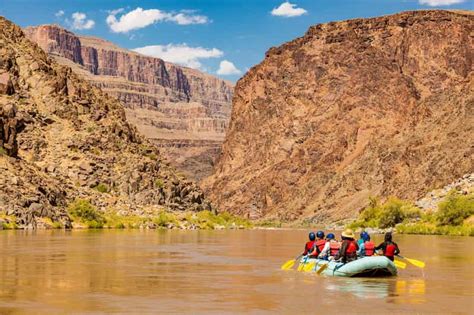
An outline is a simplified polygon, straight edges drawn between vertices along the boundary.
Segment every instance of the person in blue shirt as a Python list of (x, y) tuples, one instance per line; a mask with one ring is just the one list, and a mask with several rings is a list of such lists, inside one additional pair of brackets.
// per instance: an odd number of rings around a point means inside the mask
[(373, 256), (375, 252), (375, 245), (370, 239), (370, 234), (364, 231), (361, 235), (362, 237), (362, 241), (359, 245), (358, 256), (362, 257), (369, 256)]

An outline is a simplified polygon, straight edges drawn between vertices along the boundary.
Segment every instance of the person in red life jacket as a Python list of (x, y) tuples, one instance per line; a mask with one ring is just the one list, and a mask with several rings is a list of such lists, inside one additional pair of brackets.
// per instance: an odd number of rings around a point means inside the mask
[(309, 254), (309, 253), (313, 251), (315, 241), (316, 237), (315, 233), (314, 232), (310, 232), (309, 235), (309, 241), (305, 244), (305, 248), (303, 254), (301, 255), (305, 256)]
[(355, 238), (354, 232), (350, 229), (346, 229), (341, 235), (342, 237), (342, 241), (340, 249), (338, 253), (335, 257), (335, 260), (339, 260), (345, 263), (352, 261), (357, 259), (357, 252), (359, 248), (358, 244), (357, 243), (354, 238)]
[(391, 232), (387, 232), (384, 238), (384, 242), (379, 245), (375, 247), (375, 251), (381, 250), (383, 251), (383, 255), (390, 259), (392, 261), (394, 261), (394, 256), (399, 255), (400, 251), (397, 244), (396, 243), (392, 241), (392, 234)]
[(335, 235), (332, 233), (328, 233), (326, 237), (326, 241), (325, 245), (323, 249), (319, 255), (319, 258), (329, 260), (335, 256), (336, 256), (339, 251), (340, 247), (340, 242), (339, 242), (335, 239)]
[(369, 256), (373, 256), (375, 252), (375, 245), (370, 239), (370, 234), (364, 231), (362, 234), (362, 238), (363, 242), (360, 244), (359, 245), (359, 249), (358, 254), (360, 257)]
[(314, 244), (314, 247), (312, 251), (309, 255), (314, 258), (318, 257), (324, 248), (325, 244), (326, 244), (325, 235), (323, 231), (318, 231), (316, 234), (316, 238), (317, 238)]

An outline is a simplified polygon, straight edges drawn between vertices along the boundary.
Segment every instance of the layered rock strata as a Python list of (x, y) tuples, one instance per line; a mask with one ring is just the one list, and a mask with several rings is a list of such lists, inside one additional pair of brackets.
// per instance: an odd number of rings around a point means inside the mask
[[(191, 69), (167, 63), (160, 59), (144, 56), (118, 47), (107, 41), (91, 37), (78, 36), (56, 25), (43, 25), (24, 29), (28, 37), (61, 63), (70, 66), (75, 72), (80, 74), (95, 86), (99, 87), (110, 95), (118, 99), (125, 105), (127, 118), (146, 137), (153, 140), (180, 143), (185, 140), (194, 145), (179, 148), (179, 145), (172, 145), (173, 150), (162, 149), (163, 153), (173, 161), (182, 161), (175, 164), (185, 173), (192, 176), (196, 174), (198, 179), (209, 174), (213, 162), (217, 155), (206, 144), (207, 140), (222, 143), (230, 115), (233, 87), (231, 83)], [(201, 153), (210, 154), (204, 163), (199, 162)], [(195, 163), (197, 167), (182, 166)]]

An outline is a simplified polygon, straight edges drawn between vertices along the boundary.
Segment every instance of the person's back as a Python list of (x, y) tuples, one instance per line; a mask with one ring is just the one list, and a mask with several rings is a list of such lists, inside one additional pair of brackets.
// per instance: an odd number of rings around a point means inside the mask
[(324, 237), (325, 236), (323, 231), (318, 231), (316, 234), (317, 239), (316, 240), (314, 243), (314, 247), (312, 251), (309, 253), (310, 257), (317, 257), (320, 255), (324, 248), (326, 243), (326, 239), (325, 241)]
[(342, 238), (343, 240), (341, 244), (341, 246), (338, 253), (335, 258), (337, 260), (341, 259), (340, 260), (344, 263), (352, 261), (356, 259), (357, 259), (357, 252), (359, 248), (358, 244), (357, 243), (354, 239), (354, 234), (352, 230), (350, 229), (346, 229), (342, 234)]
[(309, 235), (309, 240), (310, 241), (306, 242), (304, 251), (302, 255), (305, 256), (312, 252), (312, 250), (313, 250), (316, 237), (314, 232), (310, 232)]
[(329, 259), (329, 257), (334, 256), (339, 252), (340, 244), (340, 243), (335, 240), (335, 236), (333, 233), (329, 233), (326, 237), (326, 242), (323, 249), (322, 250), (318, 257), (322, 259)]
[(384, 242), (383, 242), (374, 249), (375, 251), (379, 250), (383, 250), (383, 255), (385, 256), (392, 261), (394, 261), (394, 256), (399, 255), (400, 251), (397, 244), (396, 243), (392, 241), (392, 233), (388, 232), (385, 235)]
[(362, 236), (363, 240), (363, 241), (359, 246), (359, 250), (358, 252), (359, 256), (363, 257), (366, 256), (373, 256), (375, 251), (375, 245), (370, 239), (370, 235), (366, 232), (364, 232)]
[(330, 257), (334, 257), (338, 254), (341, 247), (341, 243), (338, 241), (334, 239), (329, 242), (329, 255)]

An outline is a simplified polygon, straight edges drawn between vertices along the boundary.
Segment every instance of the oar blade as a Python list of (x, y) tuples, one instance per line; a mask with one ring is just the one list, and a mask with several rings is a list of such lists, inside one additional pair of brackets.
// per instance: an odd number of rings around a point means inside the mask
[(416, 266), (420, 268), (424, 268), (426, 264), (424, 263), (426, 262), (418, 261), (420, 260), (406, 258), (406, 260), (415, 266)]
[(322, 265), (317, 272), (318, 275), (321, 275), (322, 271), (323, 272), (326, 268), (327, 270), (328, 264), (327, 262), (326, 264)]
[(315, 262), (311, 262), (307, 264), (306, 264), (303, 269), (305, 272), (309, 272), (313, 270), (315, 265)]
[(297, 271), (302, 271), (303, 270), (305, 266), (305, 262), (300, 262), (299, 267), (298, 265)]
[(281, 267), (282, 270), (287, 270), (291, 269), (294, 265), (295, 263), (295, 259), (291, 259), (293, 260), (290, 260), (283, 264)]
[(401, 261), (397, 260), (395, 260), (394, 263), (396, 267), (400, 269), (405, 269), (407, 265), (407, 264)]

